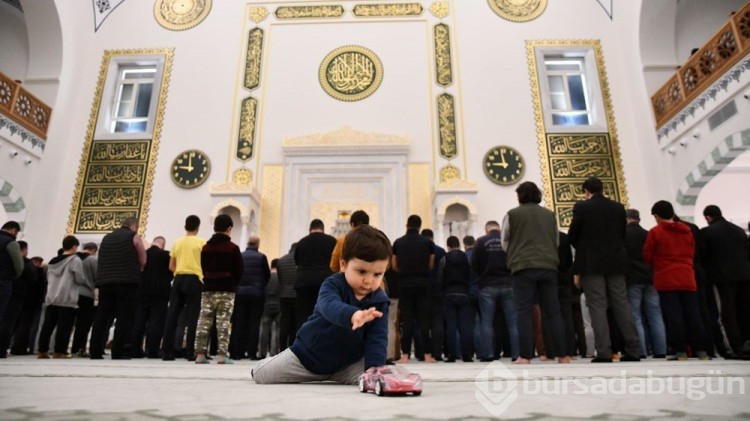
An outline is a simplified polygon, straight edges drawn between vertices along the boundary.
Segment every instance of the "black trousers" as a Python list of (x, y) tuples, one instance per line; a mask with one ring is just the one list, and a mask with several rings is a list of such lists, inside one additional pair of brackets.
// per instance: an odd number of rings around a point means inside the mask
[(145, 353), (148, 358), (158, 358), (168, 310), (168, 298), (156, 296), (139, 296), (135, 314), (135, 318), (132, 341), (132, 347), (134, 355), (138, 355), (142, 353), (143, 349), (143, 340), (145, 334)]
[(197, 275), (176, 275), (174, 279), (170, 295), (169, 306), (164, 331), (164, 339), (162, 345), (163, 357), (174, 357), (175, 353), (175, 343), (177, 339), (177, 333), (180, 333), (180, 343), (182, 343), (182, 332), (177, 332), (178, 319), (183, 312), (184, 314), (185, 325), (187, 329), (187, 338), (186, 342), (188, 357), (194, 355), (195, 351), (194, 346), (198, 319), (200, 315), (202, 284)]
[(76, 316), (75, 327), (72, 346), (71, 349), (71, 353), (75, 354), (81, 351), (85, 352), (89, 333), (91, 329), (95, 315), (94, 298), (81, 295), (79, 295), (78, 304), (78, 309), (76, 309)]
[(674, 351), (682, 353), (686, 352), (688, 339), (693, 351), (707, 351), (710, 345), (700, 313), (697, 295), (695, 291), (659, 291), (660, 302), (667, 332), (667, 337), (670, 345)]
[(750, 281), (748, 282), (739, 282), (717, 283), (716, 285), (721, 305), (721, 320), (723, 325), (730, 345), (734, 354), (740, 355), (744, 341), (750, 339), (750, 322), (747, 318), (750, 314)]
[(232, 333), (230, 338), (229, 351), (232, 358), (236, 360), (247, 357), (253, 359), (257, 358), (260, 333), (260, 324), (263, 313), (265, 298), (245, 295), (236, 295), (233, 316)]
[(281, 314), (280, 318), (279, 337), (279, 353), (291, 346), (295, 339), (297, 323), (296, 322), (296, 298), (286, 298), (280, 298)]
[[(320, 288), (320, 284), (319, 286), (295, 287), (296, 295), (295, 309), (296, 315), (295, 315), (297, 323), (296, 329), (298, 331), (301, 326), (306, 322), (309, 317), (313, 313), (315, 304), (316, 304)], [(295, 334), (296, 337), (296, 330)]]
[(129, 357), (129, 347), (131, 342), (135, 308), (137, 297), (137, 284), (112, 284), (99, 286), (99, 302), (93, 325), (89, 349), (92, 358), (101, 358), (104, 353), (104, 346), (109, 329), (109, 320), (115, 318), (115, 324), (111, 355), (113, 359)]
[(415, 331), (415, 323), (418, 327), (418, 333), (421, 344), (425, 353), (431, 353), (433, 348), (430, 339), (431, 311), (432, 289), (429, 283), (429, 279), (425, 278), (424, 280), (417, 283), (404, 285), (403, 281), (399, 286), (399, 315), (401, 322), (401, 328), (402, 332), (401, 341), (401, 346), (402, 356), (409, 356), (411, 353), (411, 346)]
[(10, 344), (11, 337), (23, 308), (24, 301), (24, 297), (14, 294), (13, 293), (6, 307), (5, 314), (0, 322), (0, 358), (4, 358)]
[(44, 319), (40, 332), (39, 339), (39, 353), (48, 353), (50, 340), (53, 330), (57, 329), (55, 336), (54, 353), (67, 354), (67, 351), (75, 316), (75, 308), (71, 307), (63, 307), (50, 305), (46, 307)]
[(39, 319), (41, 318), (42, 306), (41, 302), (26, 299), (24, 303), (16, 324), (12, 337), (11, 352), (14, 355), (26, 355), (34, 352), (35, 343), (39, 326)]

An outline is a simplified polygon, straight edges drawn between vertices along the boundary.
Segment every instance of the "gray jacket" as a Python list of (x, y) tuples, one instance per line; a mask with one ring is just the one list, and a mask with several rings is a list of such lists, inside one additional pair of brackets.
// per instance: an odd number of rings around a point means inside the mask
[(79, 296), (78, 285), (82, 285), (86, 283), (82, 262), (77, 254), (59, 256), (51, 260), (48, 266), (47, 272), (48, 284), (45, 302), (48, 305), (77, 308), (78, 296)]

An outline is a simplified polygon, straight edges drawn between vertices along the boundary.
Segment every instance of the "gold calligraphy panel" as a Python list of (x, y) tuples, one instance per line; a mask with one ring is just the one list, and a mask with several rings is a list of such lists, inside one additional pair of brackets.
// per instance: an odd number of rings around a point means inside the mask
[(448, 25), (440, 23), (434, 26), (434, 40), (436, 71), (436, 82), (441, 86), (446, 87), (452, 83), (452, 65), (449, 29)]
[(319, 69), (319, 80), (325, 92), (334, 98), (344, 101), (355, 101), (363, 99), (375, 92), (382, 82), (383, 76), (383, 65), (375, 53), (364, 47), (353, 45), (336, 48), (324, 58)]
[(254, 90), (259, 86), (260, 80), (263, 39), (263, 30), (259, 28), (254, 28), (249, 32), (247, 50), (245, 70), (244, 87), (250, 90)]
[(277, 8), (275, 14), (278, 19), (294, 19), (317, 18), (326, 18), (339, 17), (343, 16), (344, 12), (343, 6), (337, 5), (331, 6), (318, 5), (314, 6), (284, 6)]
[(87, 162), (85, 175), (81, 192), (77, 205), (77, 219), (74, 232), (96, 233), (107, 232), (120, 226), (123, 218), (130, 217), (138, 217), (145, 190), (147, 169), (151, 150), (151, 140), (129, 140), (127, 141), (94, 141)]
[(449, 94), (445, 93), (438, 96), (437, 102), (439, 133), (439, 147), (440, 155), (447, 159), (453, 159), (457, 154), (456, 124), (455, 119), (455, 104), (454, 97)]
[(236, 157), (244, 163), (253, 157), (257, 110), (258, 101), (252, 97), (248, 97), (242, 101), (239, 133), (236, 153)]
[(360, 17), (388, 17), (411, 16), (418, 16), (422, 14), (423, 9), (421, 4), (417, 3), (403, 3), (399, 4), (359, 4), (353, 7), (353, 15)]
[(573, 205), (584, 198), (581, 186), (584, 180), (592, 175), (601, 179), (604, 188), (603, 194), (614, 201), (623, 201), (619, 194), (617, 171), (610, 135), (606, 132), (596, 134), (547, 134), (546, 138), (548, 157), (548, 168), (551, 179), (553, 205), (557, 215), (559, 226), (566, 227), (570, 225)]
[(85, 181), (86, 185), (101, 184), (109, 184), (113, 183), (122, 184), (141, 184), (145, 181), (146, 163), (136, 164), (128, 164), (120, 165), (105, 163), (92, 163), (88, 166)]

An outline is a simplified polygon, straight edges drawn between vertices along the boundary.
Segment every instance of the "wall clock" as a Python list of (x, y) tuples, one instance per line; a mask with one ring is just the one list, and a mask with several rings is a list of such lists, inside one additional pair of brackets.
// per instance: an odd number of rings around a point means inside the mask
[(519, 182), (524, 173), (525, 167), (523, 159), (519, 152), (514, 148), (507, 146), (498, 146), (489, 150), (484, 156), (483, 165), (484, 172), (491, 181), (500, 185), (510, 185)]
[(179, 154), (173, 161), (170, 168), (171, 172), (171, 177), (174, 183), (180, 187), (185, 188), (194, 188), (202, 184), (207, 178), (210, 172), (210, 162), (208, 158), (203, 152), (196, 150), (188, 150)]

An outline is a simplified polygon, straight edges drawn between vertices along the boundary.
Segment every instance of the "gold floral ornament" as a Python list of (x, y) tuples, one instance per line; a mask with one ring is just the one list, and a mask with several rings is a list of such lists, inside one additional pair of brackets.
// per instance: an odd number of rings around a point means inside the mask
[(13, 91), (9, 83), (3, 80), (0, 80), (0, 104), (6, 105), (6, 106), (10, 104)]
[(249, 19), (255, 23), (259, 23), (266, 19), (269, 14), (269, 10), (264, 7), (251, 7), (249, 13)]
[(489, 5), (496, 14), (504, 19), (515, 22), (525, 22), (533, 20), (543, 13), (547, 5), (547, 0), (488, 0)]
[(238, 185), (245, 186), (249, 185), (253, 179), (253, 175), (252, 171), (244, 167), (242, 167), (234, 171), (232, 179), (233, 182)]
[(376, 91), (383, 79), (383, 67), (379, 58), (370, 50), (361, 46), (349, 45), (336, 48), (324, 58), (319, 69), (319, 80), (325, 92), (334, 98), (343, 101), (356, 101), (366, 98)]
[(435, 2), (429, 7), (429, 11), (433, 14), (432, 15), (439, 19), (443, 19), (449, 15), (449, 6), (447, 1), (443, 1), (439, 2)]
[(158, 23), (164, 28), (175, 31), (187, 30), (201, 23), (209, 14), (213, 0), (157, 0), (155, 4), (154, 11), (155, 17)]
[(440, 169), (440, 179), (441, 183), (449, 182), (456, 180), (460, 180), (460, 169), (450, 164)]

